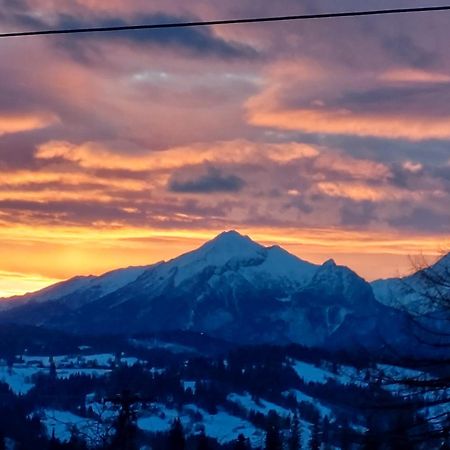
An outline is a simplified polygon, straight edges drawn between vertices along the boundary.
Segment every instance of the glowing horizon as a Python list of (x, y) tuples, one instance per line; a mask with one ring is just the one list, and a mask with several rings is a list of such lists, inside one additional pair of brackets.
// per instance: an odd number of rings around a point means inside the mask
[[(98, 275), (112, 270), (130, 266), (149, 265), (164, 260), (168, 260), (195, 249), (224, 230), (195, 230), (109, 229), (98, 230), (75, 228), (50, 229), (43, 227), (30, 229), (19, 228), (13, 232), (0, 228), (0, 240), (15, 250), (15, 255), (0, 273), (0, 298), (32, 292), (76, 276)], [(413, 258), (420, 255), (432, 260), (441, 255), (448, 243), (428, 237), (407, 237), (326, 229), (295, 230), (286, 228), (281, 235), (279, 230), (238, 228), (239, 232), (266, 246), (279, 245), (302, 259), (319, 264), (330, 258), (335, 259), (338, 264), (346, 265), (368, 280), (408, 274), (413, 270)]]

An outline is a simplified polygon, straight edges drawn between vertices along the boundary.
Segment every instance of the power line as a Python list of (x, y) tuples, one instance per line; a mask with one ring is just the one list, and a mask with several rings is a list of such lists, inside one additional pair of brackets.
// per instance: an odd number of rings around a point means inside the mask
[(312, 14), (248, 18), (221, 20), (198, 21), (186, 22), (160, 23), (133, 25), (92, 27), (65, 29), (54, 29), (30, 31), (0, 33), (0, 38), (65, 34), (133, 31), (172, 28), (182, 28), (221, 25), (243, 24), (277, 22), (304, 20), (325, 19), (353, 17), (401, 14), (446, 11), (450, 11), (450, 5), (444, 6), (421, 7), (377, 10), (352, 11), (342, 12)]

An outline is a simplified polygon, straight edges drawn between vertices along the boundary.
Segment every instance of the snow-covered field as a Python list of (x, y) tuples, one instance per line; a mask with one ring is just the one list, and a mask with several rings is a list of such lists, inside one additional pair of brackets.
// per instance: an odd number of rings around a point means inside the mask
[[(0, 381), (9, 385), (11, 389), (15, 394), (22, 395), (28, 393), (34, 385), (33, 380), (33, 376), (42, 373), (48, 373), (52, 359), (55, 365), (58, 378), (68, 378), (73, 375), (85, 374), (85, 375), (101, 377), (107, 375), (111, 370), (111, 366), (116, 360), (115, 354), (105, 353), (103, 354), (81, 355), (61, 355), (52, 357), (46, 356), (39, 356), (25, 355), (17, 358), (18, 362), (15, 362), (12, 367), (8, 367), (5, 361), (0, 360)], [(131, 366), (140, 361), (136, 357), (122, 356), (119, 363)]]
[(227, 400), (231, 401), (233, 403), (237, 404), (246, 410), (251, 411), (260, 412), (266, 415), (271, 411), (275, 411), (278, 415), (283, 416), (289, 416), (293, 413), (287, 409), (266, 400), (262, 399), (255, 400), (249, 393), (241, 394), (232, 393), (227, 396)]
[(173, 409), (161, 404), (154, 404), (150, 410), (142, 412), (142, 416), (138, 420), (138, 428), (152, 433), (157, 432), (167, 431), (170, 427), (174, 419), (178, 417), (188, 433), (193, 434), (200, 432), (203, 429), (207, 435), (218, 440), (221, 444), (233, 441), (241, 433), (250, 440), (253, 445), (261, 445), (265, 433), (246, 420), (240, 417), (231, 414), (224, 410), (220, 410), (215, 414), (211, 414), (195, 405), (186, 405), (180, 410)]
[[(102, 353), (100, 354), (96, 354), (86, 355), (82, 354), (78, 355), (63, 355), (53, 356), (52, 358), (57, 368), (60, 367), (79, 366), (100, 367), (104, 368), (109, 367), (117, 360), (116, 355), (109, 353)], [(41, 365), (48, 368), (50, 364), (50, 356), (38, 356), (24, 355), (20, 357), (25, 365)], [(121, 356), (119, 359), (122, 364), (126, 364), (130, 366), (136, 364), (139, 360), (134, 357)]]
[(68, 411), (55, 410), (51, 409), (46, 409), (37, 411), (46, 429), (48, 436), (54, 436), (63, 443), (69, 441), (73, 433), (77, 434), (92, 446), (101, 444), (112, 430), (110, 422), (103, 423), (99, 421), (79, 416)]
[(8, 384), (13, 392), (18, 395), (26, 394), (34, 385), (32, 382), (32, 378), (35, 374), (39, 373), (42, 369), (31, 367), (26, 367), (18, 368), (14, 367), (10, 369), (5, 364), (0, 367), (0, 381)]
[(323, 417), (327, 416), (329, 418), (335, 417), (332, 411), (329, 407), (325, 406), (320, 402), (316, 399), (300, 391), (295, 389), (291, 389), (291, 390), (283, 392), (283, 395), (287, 396), (293, 394), (298, 403), (302, 402), (309, 403), (315, 407), (321, 415)]

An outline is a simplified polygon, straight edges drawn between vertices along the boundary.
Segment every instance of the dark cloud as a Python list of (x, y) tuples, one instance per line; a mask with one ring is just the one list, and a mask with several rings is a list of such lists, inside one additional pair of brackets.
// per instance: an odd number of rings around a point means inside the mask
[(364, 227), (366, 226), (376, 219), (376, 206), (374, 203), (367, 201), (363, 201), (357, 202), (346, 198), (344, 202), (342, 198), (341, 200), (342, 205), (340, 210), (341, 216), (341, 224), (345, 226), (358, 227)]
[[(84, 34), (61, 37), (55, 41), (57, 45), (68, 50), (81, 62), (99, 62), (94, 59), (103, 59), (101, 54), (103, 50), (95, 45), (100, 42), (125, 41), (139, 45), (151, 44), (161, 47), (172, 47), (182, 49), (201, 57), (214, 57), (226, 59), (245, 58), (255, 58), (260, 55), (255, 48), (239, 41), (229, 41), (215, 35), (211, 28), (169, 28), (165, 29), (124, 31), (101, 34)], [(50, 24), (46, 21), (22, 12), (14, 12), (8, 19), (28, 29), (47, 29), (52, 28), (71, 29), (93, 27), (119, 27), (137, 24), (170, 23), (187, 22), (199, 20), (198, 17), (177, 16), (163, 13), (141, 14), (135, 18), (128, 20), (124, 20), (120, 18), (106, 18), (93, 16), (87, 21), (75, 16), (60, 13), (54, 21)]]
[[(404, 85), (383, 85), (378, 82), (363, 88), (356, 89), (351, 86), (341, 88), (340, 92), (328, 97), (326, 101), (326, 109), (335, 110), (349, 110), (354, 113), (369, 114), (398, 114), (422, 116), (426, 115), (439, 117), (450, 115), (450, 82), (439, 82)], [(300, 108), (321, 111), (324, 107), (311, 105), (316, 94), (303, 93), (294, 83), (280, 95), (279, 101), (283, 108), (294, 110)]]
[(333, 101), (335, 107), (348, 108), (355, 112), (367, 113), (373, 112), (389, 114), (390, 113), (415, 113), (419, 115), (425, 114), (435, 116), (446, 115), (450, 115), (449, 101), (450, 103), (450, 82), (429, 84), (425, 83), (421, 86), (414, 85), (409, 87), (400, 86), (394, 87), (386, 86), (382, 86), (359, 91), (350, 91), (343, 94)]
[(324, 146), (338, 150), (343, 153), (359, 158), (367, 159), (378, 162), (389, 163), (393, 162), (400, 163), (408, 159), (429, 164), (438, 165), (444, 165), (448, 162), (449, 146), (448, 141), (435, 139), (417, 142), (404, 140), (394, 140), (386, 138), (366, 136), (336, 135), (326, 135), (291, 133), (287, 133), (286, 139), (290, 141), (295, 141)]
[(383, 48), (398, 61), (416, 67), (424, 68), (433, 66), (438, 60), (437, 54), (429, 51), (417, 45), (411, 37), (406, 35), (397, 35), (392, 37), (388, 37), (383, 40)]
[(168, 187), (170, 191), (180, 193), (205, 193), (228, 192), (238, 192), (242, 190), (245, 185), (245, 181), (237, 176), (232, 174), (224, 174), (221, 169), (209, 165), (206, 169), (206, 173), (198, 174), (187, 174), (182, 171), (174, 174), (169, 181)]
[(387, 220), (392, 226), (411, 231), (430, 232), (448, 234), (450, 219), (450, 213), (444, 210), (436, 211), (430, 208), (423, 206), (412, 207), (410, 212), (403, 214), (399, 217), (391, 217)]
[(91, 225), (100, 221), (121, 223), (139, 226), (163, 226), (168, 228), (180, 226), (196, 226), (197, 222), (202, 222), (203, 227), (211, 221), (226, 220), (226, 210), (230, 207), (228, 202), (218, 202), (213, 206), (202, 205), (199, 201), (192, 199), (185, 200), (172, 198), (152, 199), (148, 193), (140, 198), (135, 197), (126, 193), (111, 202), (103, 202), (92, 200), (52, 200), (45, 202), (38, 202), (27, 200), (0, 200), (0, 209), (3, 213), (2, 219), (17, 224), (21, 223), (29, 225), (34, 224)]

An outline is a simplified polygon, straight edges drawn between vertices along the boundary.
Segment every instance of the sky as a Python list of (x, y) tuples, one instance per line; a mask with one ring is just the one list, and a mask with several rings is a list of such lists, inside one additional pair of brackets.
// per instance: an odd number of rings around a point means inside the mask
[[(277, 243), (304, 259), (319, 263), (331, 257), (370, 280), (410, 272), (415, 255), (431, 257), (449, 249), (450, 235), (450, 11), (433, 13), (270, 24), (238, 25), (115, 33), (17, 38), (0, 40), (0, 297), (32, 291), (74, 275), (99, 274), (114, 268), (148, 264), (175, 256), (193, 248), (222, 231), (233, 228), (266, 245)], [(167, 22), (310, 13), (362, 9), (362, 1), (301, 0), (257, 1), (108, 0), (0, 0), (0, 31)], [(364, 9), (429, 6), (425, 1), (366, 0)]]

